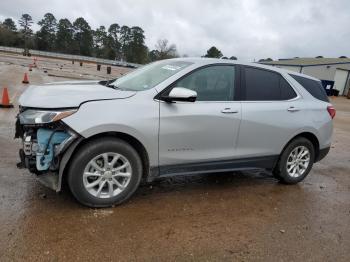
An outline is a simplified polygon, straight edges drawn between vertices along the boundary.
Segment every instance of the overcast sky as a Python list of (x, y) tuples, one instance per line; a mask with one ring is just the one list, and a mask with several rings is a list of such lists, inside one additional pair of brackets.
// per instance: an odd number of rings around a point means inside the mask
[(85, 18), (94, 29), (100, 25), (108, 26), (112, 23), (131, 26), (137, 25), (145, 29), (146, 43), (150, 49), (154, 48), (157, 39), (165, 38), (176, 45), (180, 55), (199, 56), (205, 54), (207, 49), (213, 45), (219, 48), (225, 56), (236, 56), (240, 59), (247, 61), (269, 57), (273, 59), (300, 56), (313, 57), (319, 55), (327, 57), (350, 56), (350, 0), (232, 0), (105, 0), (101, 1), (85, 0), (0, 0), (0, 21), (9, 16), (16, 20), (24, 13), (30, 14), (37, 23), (47, 11), (53, 13), (57, 19), (67, 18), (72, 21), (81, 16)]

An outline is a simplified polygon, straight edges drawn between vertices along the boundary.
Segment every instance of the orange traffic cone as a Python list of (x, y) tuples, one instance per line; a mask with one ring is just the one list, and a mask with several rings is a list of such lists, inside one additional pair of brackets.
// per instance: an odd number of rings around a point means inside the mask
[(10, 103), (8, 92), (7, 88), (5, 88), (7, 87), (3, 88), (2, 101), (0, 105), (0, 108), (12, 108), (14, 107), (13, 104)]
[(27, 73), (24, 74), (24, 78), (22, 82), (22, 83), (27, 84), (29, 83), (29, 81)]

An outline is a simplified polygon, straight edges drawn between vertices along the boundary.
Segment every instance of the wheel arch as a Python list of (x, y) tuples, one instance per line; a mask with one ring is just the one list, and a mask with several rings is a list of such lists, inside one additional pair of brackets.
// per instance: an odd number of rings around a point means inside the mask
[[(132, 146), (136, 150), (140, 157), (142, 162), (143, 172), (142, 176), (145, 180), (148, 177), (150, 169), (150, 165), (149, 156), (147, 151), (144, 145), (135, 137), (125, 133), (121, 132), (112, 131), (108, 132), (99, 133), (84, 139), (82, 139), (70, 150), (68, 149), (65, 154), (69, 154), (68, 158), (65, 164), (60, 168), (57, 191), (60, 191), (62, 187), (62, 184), (66, 183), (67, 171), (72, 160), (77, 151), (84, 145), (92, 141), (103, 137), (107, 138), (109, 137), (118, 138), (126, 142)], [(65, 156), (64, 154), (61, 160), (61, 162)]]
[(294, 140), (299, 137), (303, 137), (307, 139), (313, 144), (315, 152), (315, 157), (314, 161), (316, 162), (317, 158), (318, 159), (320, 151), (320, 146), (319, 141), (317, 137), (314, 133), (306, 131), (307, 132), (302, 132), (295, 135), (284, 145), (283, 149), (282, 149), (280, 154), (282, 154), (286, 147)]

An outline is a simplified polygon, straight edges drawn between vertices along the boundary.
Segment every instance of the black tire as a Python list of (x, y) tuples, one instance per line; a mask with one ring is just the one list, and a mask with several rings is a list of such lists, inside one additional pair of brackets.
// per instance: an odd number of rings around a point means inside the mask
[[(298, 183), (304, 179), (309, 173), (313, 165), (315, 157), (315, 150), (313, 145), (310, 140), (307, 139), (303, 137), (298, 137), (290, 142), (285, 148), (281, 154), (278, 162), (274, 170), (273, 171), (274, 176), (281, 182), (285, 184), (294, 184)], [(306, 169), (302, 175), (297, 177), (294, 177), (289, 174), (287, 170), (287, 161), (289, 156), (293, 150), (294, 149), (299, 146), (304, 146), (309, 150), (310, 154), (310, 159), (308, 167)]]
[[(131, 197), (138, 187), (142, 177), (142, 162), (139, 155), (133, 147), (126, 142), (120, 139), (112, 137), (106, 137), (93, 140), (82, 146), (74, 155), (68, 171), (68, 183), (70, 190), (75, 198), (82, 204), (89, 207), (108, 207), (121, 204)], [(117, 153), (125, 157), (129, 162), (132, 170), (130, 180), (126, 187), (120, 193), (113, 197), (107, 198), (100, 198), (90, 194), (84, 186), (83, 177), (84, 170), (87, 164), (95, 157), (106, 152), (112, 152)]]

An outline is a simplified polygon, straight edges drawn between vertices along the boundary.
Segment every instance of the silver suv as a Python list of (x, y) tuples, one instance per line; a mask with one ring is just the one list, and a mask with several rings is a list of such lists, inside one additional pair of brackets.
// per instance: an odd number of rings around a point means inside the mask
[(268, 169), (283, 183), (294, 184), (304, 180), (314, 163), (325, 157), (330, 148), (332, 132), (332, 122), (335, 112), (326, 95), (320, 81), (309, 76), (257, 64), (240, 63), (226, 60), (195, 58), (182, 58), (155, 62), (140, 68), (116, 80), (99, 81), (62, 82), (30, 87), (20, 97), (20, 110), (16, 126), (16, 136), (23, 139), (23, 147), (19, 152), (21, 161), (17, 167), (26, 168), (35, 173), (40, 181), (57, 191), (61, 191), (61, 186), (66, 180), (72, 193), (80, 203), (93, 207), (103, 207), (122, 203), (134, 193), (142, 179), (149, 182), (159, 177), (252, 169)]

